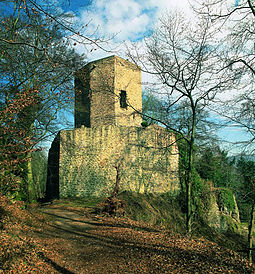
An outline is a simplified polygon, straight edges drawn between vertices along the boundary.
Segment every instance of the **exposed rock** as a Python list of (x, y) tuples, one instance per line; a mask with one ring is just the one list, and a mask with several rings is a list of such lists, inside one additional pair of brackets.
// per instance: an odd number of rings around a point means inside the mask
[[(210, 226), (215, 228), (221, 231), (225, 231), (233, 229), (235, 229), (240, 221), (239, 216), (239, 212), (235, 197), (230, 190), (228, 190), (224, 188), (214, 188), (211, 190), (210, 197), (210, 204), (208, 208), (207, 216), (207, 221), (209, 225)], [(221, 196), (222, 191), (228, 191), (229, 196), (231, 192), (231, 197), (230, 195), (231, 201), (231, 209), (229, 205), (229, 204), (224, 201), (222, 194)]]

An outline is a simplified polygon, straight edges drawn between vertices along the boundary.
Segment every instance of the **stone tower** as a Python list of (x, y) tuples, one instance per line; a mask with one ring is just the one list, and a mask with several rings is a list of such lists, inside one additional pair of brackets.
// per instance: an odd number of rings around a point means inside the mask
[(75, 129), (61, 130), (53, 141), (49, 154), (46, 195), (49, 199), (69, 197), (109, 196), (115, 187), (116, 179), (116, 167), (119, 167), (121, 177), (120, 184), (120, 191), (126, 190), (141, 193), (162, 193), (167, 192), (178, 193), (180, 187), (178, 173), (178, 148), (174, 134), (157, 125), (151, 125), (147, 127), (141, 127), (142, 118), (140, 114), (142, 109), (141, 71), (139, 67), (117, 56), (111, 56), (90, 63), (75, 73)]
[(86, 66), (76, 72), (75, 77), (75, 128), (79, 128), (83, 125), (86, 127), (94, 127), (111, 125), (120, 126), (141, 126), (142, 119), (140, 114), (142, 110), (142, 98), (141, 75), (141, 71), (139, 67), (132, 63), (126, 60), (116, 56), (111, 56), (87, 64)]

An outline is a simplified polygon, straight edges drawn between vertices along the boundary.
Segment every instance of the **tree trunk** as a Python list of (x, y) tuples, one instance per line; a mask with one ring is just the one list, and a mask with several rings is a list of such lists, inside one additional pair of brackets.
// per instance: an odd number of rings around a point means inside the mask
[(185, 177), (186, 193), (186, 204), (187, 208), (186, 217), (186, 230), (187, 234), (190, 234), (191, 232), (192, 211), (192, 171), (193, 153), (193, 144), (191, 143), (190, 142), (189, 147), (188, 164), (187, 173)]
[(27, 157), (30, 158), (27, 163), (27, 187), (28, 195), (28, 199), (30, 203), (36, 200), (36, 193), (33, 180), (32, 165), (32, 160), (31, 153), (29, 153)]
[[(191, 232), (191, 222), (192, 208), (191, 197), (191, 193), (192, 187), (190, 179), (189, 180), (190, 176), (188, 173), (187, 178), (188, 176), (186, 183), (186, 204), (187, 208), (186, 217), (186, 230), (187, 234), (190, 234)], [(189, 174), (189, 171), (188, 172)]]
[(252, 253), (253, 237), (253, 230), (254, 216), (255, 212), (254, 211), (255, 205), (255, 201), (253, 201), (253, 202), (250, 214), (250, 220), (248, 228), (248, 259), (252, 264)]
[(194, 146), (195, 134), (196, 116), (195, 107), (192, 98), (190, 98), (193, 109), (192, 126), (190, 138), (188, 156), (188, 161), (187, 174), (185, 179), (186, 189), (186, 204), (187, 208), (186, 219), (186, 230), (187, 234), (191, 234), (192, 214), (192, 174), (194, 158)]
[(120, 169), (121, 165), (120, 163), (116, 165), (115, 168), (117, 173), (116, 174), (116, 178), (115, 185), (112, 195), (112, 197), (116, 197), (118, 195), (120, 187), (120, 177), (121, 179), (120, 173)]

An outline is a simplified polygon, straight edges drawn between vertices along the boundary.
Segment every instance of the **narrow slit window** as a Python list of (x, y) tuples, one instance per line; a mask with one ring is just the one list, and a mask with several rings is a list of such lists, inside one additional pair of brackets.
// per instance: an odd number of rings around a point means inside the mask
[(123, 108), (127, 108), (128, 104), (127, 103), (127, 95), (125, 90), (121, 90), (120, 95), (120, 107)]

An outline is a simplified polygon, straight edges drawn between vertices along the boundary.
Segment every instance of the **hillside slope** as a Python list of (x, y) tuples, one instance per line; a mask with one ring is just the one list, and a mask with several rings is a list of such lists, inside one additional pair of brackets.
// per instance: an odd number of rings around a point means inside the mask
[(176, 233), (171, 233), (159, 227), (151, 226), (142, 222), (131, 220), (127, 218), (115, 218), (92, 215), (90, 209), (82, 207), (71, 207), (66, 203), (58, 203), (41, 208), (26, 210), (21, 208), (23, 203), (14, 203), (4, 197), (0, 198), (1, 225), (0, 248), (0, 269), (4, 272), (8, 271), (51, 273), (165, 273), (173, 272), (178, 273), (193, 273), (197, 272), (226, 273), (230, 271), (234, 273), (255, 273), (255, 268), (233, 251), (221, 247), (216, 244), (204, 239), (191, 239)]

